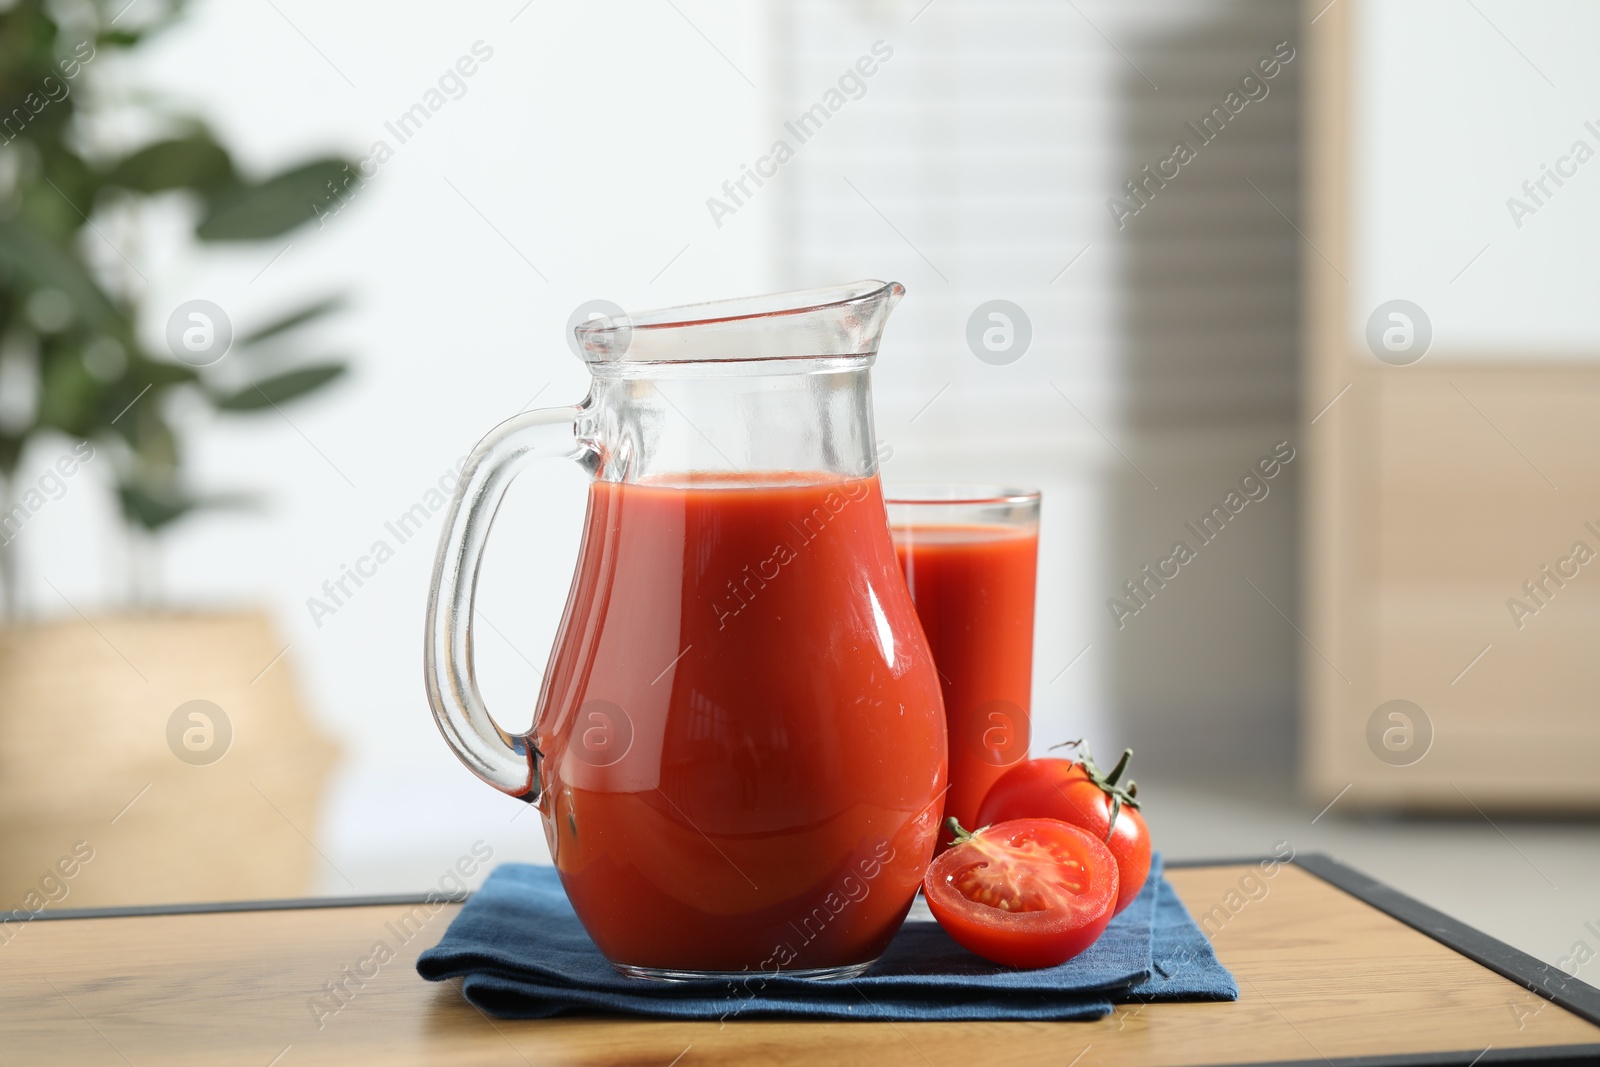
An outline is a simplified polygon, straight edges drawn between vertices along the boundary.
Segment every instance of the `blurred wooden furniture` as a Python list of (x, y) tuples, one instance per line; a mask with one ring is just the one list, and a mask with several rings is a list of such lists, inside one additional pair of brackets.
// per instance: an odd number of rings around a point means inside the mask
[[(335, 746), (312, 726), (302, 709), (285, 644), (261, 612), (81, 616), (0, 631), (0, 909), (84, 906), (304, 895), (324, 862), (312, 847), (321, 800), (335, 757)], [(193, 700), (205, 719), (173, 714)]]
[[(0, 1048), (14, 1065), (238, 1064), (250, 1067), (362, 1063), (405, 1065), (761, 1063), (782, 1064), (1069, 1064), (1347, 1063), (1351, 1057), (1383, 1057), (1382, 1062), (1428, 1064), (1591, 1062), (1600, 1055), (1600, 992), (1323, 857), (1309, 855), (1265, 878), (1254, 864), (1169, 868), (1170, 878), (1242, 988), (1238, 1003), (1127, 1005), (1092, 1023), (903, 1024), (768, 1021), (693, 1023), (586, 1018), (515, 1022), (489, 1019), (464, 1002), (455, 983), (427, 984), (412, 969), (420, 949), (439, 940), (458, 905), (419, 909), (418, 901), (281, 903), (248, 910), (41, 919), (1, 927)], [(335, 985), (346, 990), (335, 1013), (325, 1009)], [(389, 962), (373, 963), (380, 941), (394, 953)]]
[[(1600, 567), (1571, 560), (1577, 541), (1600, 554), (1600, 500), (1588, 491), (1600, 474), (1600, 363), (1549, 350), (1462, 352), (1438, 344), (1409, 366), (1376, 359), (1358, 325), (1379, 309), (1353, 306), (1362, 291), (1357, 237), (1373, 230), (1355, 178), (1360, 144), (1356, 101), (1376, 62), (1399, 62), (1399, 52), (1383, 57), (1357, 22), (1375, 10), (1359, 4), (1308, 0), (1303, 33), (1308, 62), (1303, 270), (1305, 299), (1304, 426), (1303, 782), (1318, 807), (1338, 796), (1340, 807), (1518, 810), (1600, 809), (1600, 658), (1592, 653), (1600, 615)], [(1468, 28), (1497, 50), (1502, 44), (1471, 10), (1463, 9)], [(1471, 112), (1438, 85), (1427, 85), (1430, 104)], [(1512, 224), (1499, 215), (1495, 229), (1470, 234), (1511, 244)], [(1544, 92), (1535, 75), (1507, 48), (1505, 66)], [(1503, 127), (1497, 120), (1473, 153), (1491, 153)], [(1444, 167), (1436, 196), (1464, 172)], [(1513, 609), (1513, 597), (1536, 610), (1534, 618)], [(1415, 284), (1449, 288), (1431, 275)]]

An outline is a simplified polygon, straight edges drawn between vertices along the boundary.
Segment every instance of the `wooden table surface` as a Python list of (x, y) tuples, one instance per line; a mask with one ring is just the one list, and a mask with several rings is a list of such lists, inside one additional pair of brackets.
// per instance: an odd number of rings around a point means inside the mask
[[(1326, 1062), (1373, 1056), (1364, 1062), (1456, 1063), (1600, 1061), (1600, 1025), (1600, 993), (1328, 861), (1312, 856), (1258, 881), (1240, 881), (1260, 871), (1245, 863), (1170, 869), (1169, 878), (1196, 917), (1207, 916), (1216, 953), (1238, 978), (1238, 1003), (1126, 1005), (1100, 1021), (1071, 1023), (641, 1022), (610, 1017), (517, 1022), (490, 1019), (462, 1000), (457, 983), (427, 984), (413, 970), (415, 956), (441, 937), (459, 905), (445, 905), (385, 963), (374, 959), (376, 943), (398, 944), (395, 922), (414, 907), (394, 904), (44, 920), (9, 924), (0, 952), (0, 1062), (9, 1065), (244, 1065), (264, 1067), (380, 1062), (385, 1065), (596, 1064), (665, 1067), (756, 1063), (939, 1067), (983, 1063), (1071, 1065)], [(1425, 928), (1440, 923), (1441, 936), (1516, 978), (1505, 977), (1388, 913)], [(328, 983), (343, 981), (355, 994), (331, 1012)]]

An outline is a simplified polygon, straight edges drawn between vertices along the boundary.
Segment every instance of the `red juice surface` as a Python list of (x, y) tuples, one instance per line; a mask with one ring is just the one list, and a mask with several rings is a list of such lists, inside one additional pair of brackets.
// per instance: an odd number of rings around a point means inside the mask
[(948, 733), (949, 788), (944, 811), (971, 831), (980, 803), (993, 783), (1011, 766), (1028, 757), (1038, 534), (1036, 525), (1020, 528), (997, 525), (913, 525), (894, 528), (895, 547), (941, 679)]
[(694, 478), (686, 485), (594, 483), (583, 548), (542, 698), (543, 713), (534, 736), (543, 759), (545, 827), (554, 860), (573, 907), (602, 952), (614, 962), (652, 968), (754, 972), (843, 966), (875, 959), (901, 923), (933, 850), (946, 774), (944, 720), (936, 674), (896, 559), (878, 481), (802, 474), (735, 481)]

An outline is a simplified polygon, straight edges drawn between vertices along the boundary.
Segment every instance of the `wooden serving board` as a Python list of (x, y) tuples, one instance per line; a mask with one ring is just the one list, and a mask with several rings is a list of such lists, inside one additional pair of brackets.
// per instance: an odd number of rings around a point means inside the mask
[(454, 1065), (640, 1064), (667, 1067), (749, 1063), (937, 1067), (986, 1063), (1063, 1065), (1268, 1063), (1467, 1064), (1600, 1061), (1600, 992), (1325, 857), (1307, 856), (1265, 875), (1252, 861), (1174, 867), (1167, 875), (1241, 985), (1238, 1003), (1125, 1005), (1106, 1019), (1085, 1023), (659, 1022), (597, 1017), (525, 1022), (491, 1020), (463, 1001), (456, 983), (426, 984), (412, 968), (419, 951), (437, 942), (460, 905), (420, 906), (418, 900), (300, 901), (70, 913), (0, 924), (0, 1061), (8, 1065), (297, 1067), (312, 1064)]

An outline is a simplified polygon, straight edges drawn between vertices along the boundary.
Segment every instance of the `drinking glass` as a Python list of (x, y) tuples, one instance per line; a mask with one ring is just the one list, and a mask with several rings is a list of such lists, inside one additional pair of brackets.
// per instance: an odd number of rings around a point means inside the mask
[(989, 787), (1009, 768), (1028, 757), (1040, 494), (1037, 489), (979, 485), (923, 484), (888, 487), (886, 505), (897, 554), (940, 677), (946, 717), (949, 752), (949, 787), (943, 811), (970, 830)]

